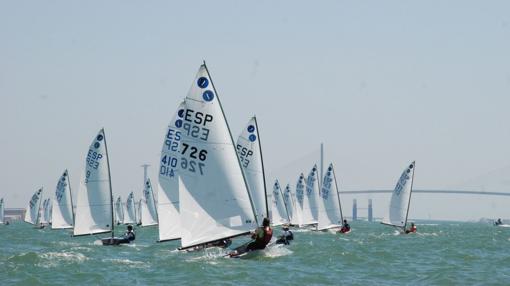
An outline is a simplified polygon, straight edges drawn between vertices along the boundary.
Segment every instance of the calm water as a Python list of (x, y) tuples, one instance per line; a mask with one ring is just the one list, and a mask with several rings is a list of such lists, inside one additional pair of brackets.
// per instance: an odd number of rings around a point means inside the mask
[[(212, 285), (316, 285), (350, 284), (357, 285), (394, 285), (398, 284), (437, 285), (510, 285), (510, 228), (500, 228), (478, 223), (428, 223), (418, 224), (419, 233), (415, 235), (396, 235), (392, 229), (376, 223), (353, 222), (353, 232), (343, 236), (330, 233), (318, 233), (307, 231), (295, 231), (295, 241), (291, 246), (274, 248), (266, 251), (262, 256), (248, 260), (223, 258), (218, 250), (194, 253), (181, 253), (173, 250), (178, 246), (177, 242), (153, 243), (157, 236), (157, 228), (138, 228), (136, 244), (117, 247), (104, 247), (95, 242), (100, 236), (72, 238), (69, 231), (37, 230), (22, 222), (0, 227), (0, 285), (27, 285), (46, 284), (91, 285), (100, 284), (119, 285), (174, 284), (181, 283), (195, 285), (203, 284)], [(233, 244), (240, 244), (240, 239)]]

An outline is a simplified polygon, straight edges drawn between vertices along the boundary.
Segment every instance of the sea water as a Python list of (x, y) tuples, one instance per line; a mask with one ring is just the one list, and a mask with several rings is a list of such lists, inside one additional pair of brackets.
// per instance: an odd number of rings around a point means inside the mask
[[(502, 228), (480, 223), (434, 222), (418, 223), (418, 234), (401, 235), (391, 227), (373, 223), (355, 221), (351, 223), (353, 231), (347, 235), (294, 229), (295, 239), (290, 246), (270, 248), (252, 259), (236, 259), (224, 258), (224, 250), (212, 249), (190, 253), (175, 251), (179, 241), (156, 243), (157, 227), (136, 228), (137, 237), (135, 244), (118, 246), (102, 246), (98, 240), (106, 235), (71, 237), (71, 232), (65, 230), (35, 229), (30, 225), (20, 222), (5, 226), (0, 224), (0, 285), (7, 285), (192, 285), (411, 285), (510, 285), (510, 228)], [(235, 239), (232, 247), (241, 243), (247, 239)], [(282, 230), (275, 228), (275, 236)]]

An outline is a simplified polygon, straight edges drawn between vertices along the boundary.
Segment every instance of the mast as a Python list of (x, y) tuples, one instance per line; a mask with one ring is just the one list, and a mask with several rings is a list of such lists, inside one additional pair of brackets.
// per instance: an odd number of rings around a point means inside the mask
[(412, 174), (410, 190), (409, 199), (406, 213), (406, 217), (404, 223), (404, 231), (406, 230), (406, 226), (408, 218), (409, 208), (411, 199), (413, 183), (414, 181), (415, 166), (415, 162), (414, 160), (411, 164), (411, 166), (413, 166), (412, 170)]
[(342, 211), (340, 198), (338, 185), (337, 182), (335, 171), (333, 165), (334, 164), (331, 164), (333, 175), (335, 182), (335, 184), (337, 192), (337, 196), (339, 207), (341, 219), (341, 223), (343, 224), (343, 220), (344, 220)]
[(73, 228), (75, 224), (75, 214), (73, 202), (72, 195), (72, 191), (71, 186), (70, 179), (67, 168), (65, 171), (65, 172), (68, 182), (69, 189), (69, 193), (71, 205), (71, 209), (73, 222)]
[(104, 140), (106, 157), (108, 172), (109, 183), (110, 195), (110, 199), (111, 219), (111, 230), (112, 240), (114, 237), (114, 223), (113, 204), (113, 197), (111, 179), (111, 175), (110, 168), (108, 151), (107, 146), (106, 136), (103, 128), (101, 130), (103, 134)]
[(266, 210), (266, 217), (269, 218), (269, 210), (267, 196), (267, 190), (266, 183), (265, 170), (263, 160), (262, 149), (261, 145), (260, 132), (258, 126), (257, 120), (255, 114), (253, 117), (254, 119), (258, 137), (259, 146), (260, 154), (262, 169), (263, 178), (264, 190), (264, 194)]
[(324, 151), (323, 144), (321, 141), (320, 150), (320, 177), (318, 181), (319, 181), (319, 190), (322, 186), (323, 175), (324, 163), (323, 165), (324, 159)]
[[(239, 157), (236, 153), (237, 162), (242, 174), (244, 183), (248, 194), (248, 197), (250, 201), (250, 205), (251, 205), (254, 218), (256, 224), (259, 225), (255, 211), (255, 209), (252, 198), (251, 197), (250, 189), (247, 183), (247, 182), (242, 166), (240, 162)], [(218, 103), (223, 116), (225, 119), (225, 123), (227, 126), (232, 145), (235, 148), (235, 143), (232, 136), (232, 132), (231, 131), (222, 106), (219, 96), (217, 96)], [(211, 76), (206, 65), (205, 61), (204, 59), (203, 64), (203, 65), (211, 82), (212, 88), (213, 88), (216, 95), (218, 95), (218, 92), (217, 92)], [(233, 151), (235, 152), (237, 151), (235, 150)]]

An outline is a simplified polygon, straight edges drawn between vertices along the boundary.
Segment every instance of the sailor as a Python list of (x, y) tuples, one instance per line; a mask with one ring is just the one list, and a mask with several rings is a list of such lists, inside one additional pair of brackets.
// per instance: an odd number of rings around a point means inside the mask
[(497, 218), (499, 219), (495, 222), (495, 225), (501, 225), (502, 223), (501, 218)]
[(128, 225), (127, 228), (127, 229), (122, 238), (120, 242), (121, 243), (129, 243), (135, 240), (135, 233), (133, 229), (132, 225)]
[(283, 231), (282, 235), (280, 236), (276, 242), (276, 244), (283, 244), (287, 245), (291, 244), (288, 242), (291, 240), (293, 240), (293, 233), (290, 231), (288, 226), (286, 225), (285, 225), (282, 227)]
[(273, 232), (270, 226), (270, 221), (268, 218), (264, 218), (263, 222), (262, 227), (258, 227), (252, 235), (252, 239), (254, 239), (255, 240), (250, 243), (249, 243), (247, 247), (247, 251), (262, 249), (264, 249), (266, 246), (270, 241), (272, 237)]
[(411, 225), (410, 229), (409, 229), (404, 232), (409, 233), (416, 233), (417, 229), (414, 223), (411, 223)]
[(349, 232), (351, 228), (346, 219), (344, 219), (342, 226), (342, 228), (340, 230), (341, 233), (345, 233)]

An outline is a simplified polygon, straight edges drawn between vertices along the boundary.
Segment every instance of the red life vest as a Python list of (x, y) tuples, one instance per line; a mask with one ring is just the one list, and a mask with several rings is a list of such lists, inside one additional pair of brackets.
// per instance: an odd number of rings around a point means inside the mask
[(264, 230), (264, 234), (263, 241), (266, 246), (270, 241), (271, 240), (273, 231), (272, 230), (270, 227), (266, 227)]

